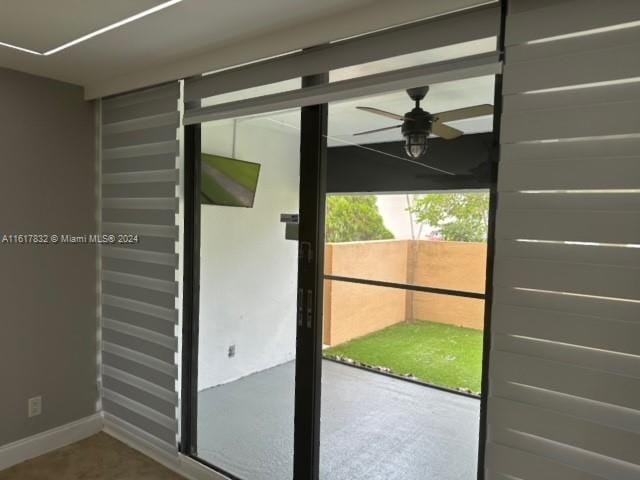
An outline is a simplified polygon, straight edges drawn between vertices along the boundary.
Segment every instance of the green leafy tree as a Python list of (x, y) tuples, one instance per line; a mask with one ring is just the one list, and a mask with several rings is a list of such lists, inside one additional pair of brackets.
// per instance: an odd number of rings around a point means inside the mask
[(328, 196), (326, 208), (326, 230), (325, 234), (327, 242), (342, 242), (371, 240), (394, 239), (393, 235), (384, 225), (383, 219), (379, 212), (375, 195), (358, 195), (356, 196)]
[(429, 194), (415, 198), (413, 205), (408, 208), (409, 212), (413, 215), (418, 223), (428, 225), (446, 240), (453, 241), (482, 242), (487, 240), (489, 201), (489, 193), (472, 192), (468, 193), (457, 192), (455, 193), (439, 193)]

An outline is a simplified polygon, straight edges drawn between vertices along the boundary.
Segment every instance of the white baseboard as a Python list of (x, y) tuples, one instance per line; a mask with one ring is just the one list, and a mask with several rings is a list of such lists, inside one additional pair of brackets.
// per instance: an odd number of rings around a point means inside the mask
[(44, 432), (0, 447), (0, 471), (25, 461), (50, 452), (89, 437), (98, 433), (103, 430), (103, 420), (101, 414), (97, 413), (96, 414), (62, 426)]
[(27, 460), (40, 456), (84, 439), (103, 431), (189, 480), (228, 480), (228, 478), (185, 455), (177, 454), (159, 446), (148, 434), (133, 427), (108, 414), (97, 413), (91, 416), (0, 447), (0, 471), (11, 467)]
[(187, 456), (168, 451), (166, 448), (163, 448), (144, 432), (131, 425), (126, 424), (120, 420), (105, 413), (104, 418), (104, 432), (110, 435), (169, 469), (175, 472), (189, 480), (228, 480), (228, 478), (194, 460)]

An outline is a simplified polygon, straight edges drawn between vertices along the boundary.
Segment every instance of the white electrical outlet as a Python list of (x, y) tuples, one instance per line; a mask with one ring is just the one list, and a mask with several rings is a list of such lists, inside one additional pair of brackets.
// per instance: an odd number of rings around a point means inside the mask
[(28, 400), (28, 416), (29, 418), (37, 416), (42, 413), (42, 396), (36, 396)]

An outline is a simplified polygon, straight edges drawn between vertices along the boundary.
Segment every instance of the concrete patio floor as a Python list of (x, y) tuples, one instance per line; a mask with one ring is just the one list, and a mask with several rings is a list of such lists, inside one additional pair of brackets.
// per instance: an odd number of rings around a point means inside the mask
[[(324, 360), (323, 364), (320, 479), (325, 480), (470, 480), (476, 477), (479, 414), (480, 400), (450, 393)], [(198, 456), (244, 480), (288, 480), (292, 478), (294, 391), (294, 363), (290, 362), (199, 393)]]

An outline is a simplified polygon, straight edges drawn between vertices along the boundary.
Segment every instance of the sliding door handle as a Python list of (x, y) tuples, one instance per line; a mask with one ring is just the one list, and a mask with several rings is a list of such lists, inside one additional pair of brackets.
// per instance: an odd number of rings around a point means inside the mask
[(303, 325), (304, 309), (304, 300), (303, 289), (299, 287), (298, 291), (297, 300), (297, 325), (300, 327), (304, 326)]
[(307, 328), (311, 329), (312, 326), (313, 314), (314, 306), (313, 295), (313, 290), (309, 289), (307, 291), (306, 310), (307, 324)]

